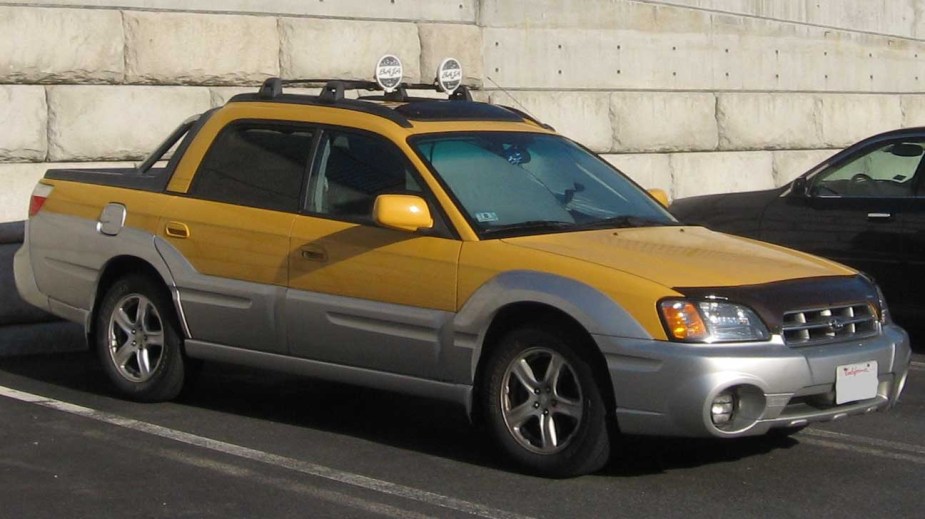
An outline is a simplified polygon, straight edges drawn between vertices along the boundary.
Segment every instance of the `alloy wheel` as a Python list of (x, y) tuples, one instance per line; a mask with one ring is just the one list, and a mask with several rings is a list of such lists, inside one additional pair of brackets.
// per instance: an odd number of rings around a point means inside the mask
[(523, 447), (532, 452), (540, 454), (555, 454), (566, 448), (577, 433), (584, 413), (583, 396), (575, 370), (561, 354), (549, 348), (535, 347), (524, 350), (509, 364), (502, 379), (501, 408), (504, 421), (512, 437)]

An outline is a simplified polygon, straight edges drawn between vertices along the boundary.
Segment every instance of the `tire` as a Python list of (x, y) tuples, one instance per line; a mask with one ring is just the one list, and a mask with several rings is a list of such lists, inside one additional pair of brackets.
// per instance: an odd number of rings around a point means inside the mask
[(608, 462), (610, 451), (606, 412), (600, 389), (587, 362), (561, 333), (551, 327), (531, 326), (513, 330), (504, 336), (488, 360), (481, 390), (486, 424), (500, 449), (512, 460), (531, 473), (551, 477), (572, 477), (596, 471)]
[(174, 399), (184, 386), (185, 370), (181, 337), (174, 307), (163, 286), (147, 277), (138, 275), (129, 275), (118, 280), (108, 289), (96, 313), (94, 345), (105, 372), (119, 393), (132, 400), (147, 402), (158, 402)]

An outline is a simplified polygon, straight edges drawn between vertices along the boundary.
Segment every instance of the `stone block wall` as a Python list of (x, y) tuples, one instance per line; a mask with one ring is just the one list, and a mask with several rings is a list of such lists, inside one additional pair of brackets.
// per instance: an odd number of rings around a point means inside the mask
[(252, 90), (269, 76), (368, 78), (379, 55), (389, 52), (402, 57), (408, 81), (430, 81), (441, 58), (452, 55), (463, 61), (467, 83), (481, 88), (478, 98), (523, 108), (600, 154), (646, 187), (663, 187), (673, 197), (778, 186), (850, 143), (882, 130), (925, 124), (925, 14), (925, 0), (403, 0), (278, 1), (268, 0), (98, 0), (89, 9), (85, 0), (0, 2), (0, 222), (24, 219), (32, 186), (46, 168), (77, 163), (113, 165), (141, 159), (187, 116), (224, 103), (232, 94)]

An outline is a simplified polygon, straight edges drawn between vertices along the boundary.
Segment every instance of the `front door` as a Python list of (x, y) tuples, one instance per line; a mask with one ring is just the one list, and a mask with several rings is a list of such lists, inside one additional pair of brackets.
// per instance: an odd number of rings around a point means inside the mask
[(439, 225), (433, 230), (414, 233), (381, 228), (372, 221), (372, 208), (377, 194), (408, 193), (426, 197), (422, 183), (398, 148), (380, 137), (369, 134), (330, 130), (323, 132), (307, 191), (305, 213), (295, 219), (291, 235), (289, 292), (286, 301), (286, 316), (291, 354), (319, 361), (423, 377), (433, 377), (441, 355), (445, 326), (455, 310), (457, 262), (461, 243), (441, 232)]

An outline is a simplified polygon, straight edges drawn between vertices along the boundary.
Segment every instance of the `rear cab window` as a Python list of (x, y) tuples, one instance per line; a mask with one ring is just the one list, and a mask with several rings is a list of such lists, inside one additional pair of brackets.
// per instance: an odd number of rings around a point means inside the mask
[(302, 190), (316, 131), (311, 127), (273, 123), (246, 122), (232, 124), (222, 130), (200, 164), (188, 194), (192, 197), (250, 207), (280, 211), (295, 212), (299, 210)]

